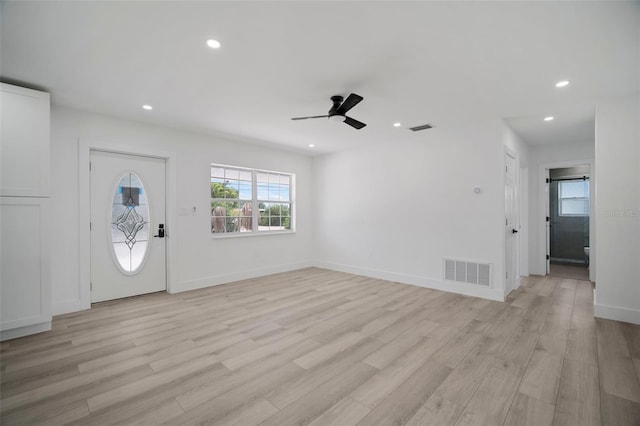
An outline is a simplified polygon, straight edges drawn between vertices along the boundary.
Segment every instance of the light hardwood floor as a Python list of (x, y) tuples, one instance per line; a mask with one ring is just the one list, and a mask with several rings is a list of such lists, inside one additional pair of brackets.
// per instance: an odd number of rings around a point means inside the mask
[(239, 425), (498, 425), (640, 425), (640, 327), (608, 320), (594, 320), (592, 283), (551, 277), (530, 277), (502, 303), (320, 269), (312, 268), (174, 295), (161, 293), (94, 305), (91, 310), (55, 317), (53, 331), (1, 343), (1, 417), (3, 425), (202, 424)]
[(563, 278), (570, 278), (580, 280), (589, 280), (589, 270), (588, 266), (584, 265), (575, 265), (557, 264), (551, 263), (550, 268), (549, 275), (556, 277)]

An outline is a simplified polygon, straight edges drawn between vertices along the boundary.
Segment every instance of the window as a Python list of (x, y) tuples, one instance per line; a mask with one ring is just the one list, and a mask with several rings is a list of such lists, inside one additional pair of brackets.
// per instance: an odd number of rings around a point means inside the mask
[(225, 235), (271, 232), (290, 232), (294, 230), (293, 201), (294, 174), (211, 164), (211, 233), (218, 236)]
[(559, 202), (558, 204), (560, 216), (589, 216), (589, 180), (578, 179), (580, 180), (570, 180), (558, 182), (558, 196)]
[(146, 191), (138, 176), (132, 173), (126, 173), (120, 178), (112, 196), (111, 215), (110, 219), (111, 231), (110, 235), (114, 257), (120, 270), (129, 276), (138, 272), (144, 261), (148, 251), (150, 214)]

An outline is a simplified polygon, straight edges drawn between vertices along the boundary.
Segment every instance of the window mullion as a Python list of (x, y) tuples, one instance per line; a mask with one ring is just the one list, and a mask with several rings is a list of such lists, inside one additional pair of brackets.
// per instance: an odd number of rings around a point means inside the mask
[(257, 170), (252, 170), (252, 218), (252, 231), (257, 233), (259, 228), (259, 208), (257, 198)]

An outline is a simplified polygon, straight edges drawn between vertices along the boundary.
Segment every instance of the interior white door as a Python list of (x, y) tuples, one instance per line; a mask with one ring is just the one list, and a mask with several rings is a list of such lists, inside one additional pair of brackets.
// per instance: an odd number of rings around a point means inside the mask
[(550, 274), (550, 240), (551, 228), (550, 193), (550, 170), (545, 168), (545, 215), (546, 213), (545, 222), (545, 269), (546, 275)]
[(163, 159), (99, 151), (90, 151), (91, 249), (91, 303), (166, 290), (166, 247), (164, 235), (165, 213), (165, 179), (166, 165)]
[(517, 241), (516, 236), (518, 232), (517, 223), (517, 194), (516, 190), (517, 186), (516, 175), (516, 159), (511, 153), (505, 152), (505, 257), (505, 270), (506, 274), (505, 285), (506, 294), (515, 288), (517, 264)]

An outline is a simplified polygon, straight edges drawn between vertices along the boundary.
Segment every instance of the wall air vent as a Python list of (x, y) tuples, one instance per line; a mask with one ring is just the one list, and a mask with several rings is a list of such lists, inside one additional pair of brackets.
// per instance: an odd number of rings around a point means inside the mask
[(430, 129), (434, 127), (433, 125), (429, 124), (426, 124), (417, 126), (413, 127), (410, 127), (409, 129), (415, 132), (416, 131), (420, 131)]
[(491, 282), (491, 264), (487, 263), (472, 262), (452, 259), (444, 259), (444, 281), (454, 281), (463, 283), (480, 285), (485, 286), (490, 286)]

